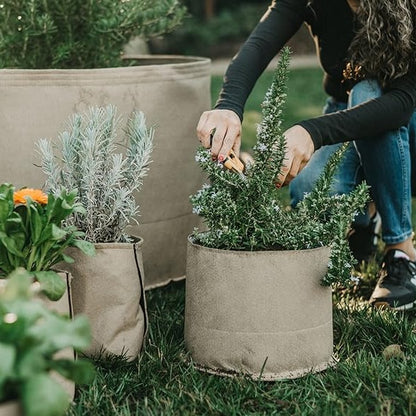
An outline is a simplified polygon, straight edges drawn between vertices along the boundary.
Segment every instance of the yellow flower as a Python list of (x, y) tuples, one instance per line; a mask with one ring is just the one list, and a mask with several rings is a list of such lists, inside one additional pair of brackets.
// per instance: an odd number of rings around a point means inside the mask
[(22, 204), (26, 204), (26, 199), (29, 197), (34, 201), (42, 205), (47, 204), (48, 200), (48, 196), (40, 190), (39, 189), (25, 188), (14, 192), (14, 204), (17, 205)]

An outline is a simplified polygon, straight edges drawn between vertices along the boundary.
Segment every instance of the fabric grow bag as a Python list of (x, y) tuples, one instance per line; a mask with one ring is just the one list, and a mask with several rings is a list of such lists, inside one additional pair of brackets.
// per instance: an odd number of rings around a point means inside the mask
[(72, 290), (74, 315), (83, 314), (87, 316), (91, 324), (92, 342), (91, 347), (84, 352), (88, 355), (108, 354), (125, 355), (127, 359), (134, 360), (142, 349), (147, 330), (147, 316), (144, 287), (144, 275), (141, 248), (143, 240), (132, 243), (111, 243), (95, 244), (96, 255), (91, 257), (76, 249), (68, 249), (68, 255), (75, 259), (74, 263), (67, 266), (73, 276)]
[(265, 380), (271, 380), (300, 377), (309, 372), (321, 371), (332, 364), (333, 342), (332, 307), (331, 288), (320, 286), (320, 280), (326, 273), (329, 256), (329, 248), (295, 251), (262, 251), (254, 252), (211, 249), (188, 242), (185, 320), (185, 344), (198, 368), (216, 374), (229, 375), (241, 373)]
[(130, 233), (143, 236), (146, 242), (143, 252), (144, 263), (147, 271), (146, 286), (151, 288), (185, 276), (186, 236), (201, 222), (193, 213), (188, 197), (201, 187), (203, 175), (193, 158), (198, 144), (195, 129), (201, 113), (210, 108), (210, 60), (206, 58), (178, 56), (155, 56), (132, 57), (135, 66), (115, 68), (60, 70), (22, 70), (0, 69), (0, 104), (1, 144), (0, 182), (11, 182), (17, 187), (42, 187), (45, 178), (40, 168), (40, 158), (35, 149), (35, 143), (41, 138), (55, 139), (72, 113), (86, 111), (89, 106), (114, 104), (126, 122), (133, 109), (144, 111), (148, 126), (155, 126), (155, 144), (149, 173), (137, 198), (140, 204), (139, 230), (135, 225)]
[(9, 402), (0, 403), (0, 416), (23, 416), (23, 411), (18, 401), (7, 401)]

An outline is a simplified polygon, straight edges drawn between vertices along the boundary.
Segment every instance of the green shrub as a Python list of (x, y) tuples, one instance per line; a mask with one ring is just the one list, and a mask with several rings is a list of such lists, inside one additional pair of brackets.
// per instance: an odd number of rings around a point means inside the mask
[(87, 68), (119, 66), (122, 48), (135, 34), (145, 37), (156, 36), (169, 32), (180, 23), (186, 12), (179, 0), (160, 0), (156, 1), (140, 0), (104, 0), (96, 1), (74, 0), (69, 1), (55, 0), (3, 0), (0, 6), (0, 67), (35, 68)]
[[(219, 11), (217, 15), (208, 20), (204, 20), (202, 17), (190, 16), (184, 20), (183, 24), (168, 37), (164, 39), (163, 44), (164, 49), (162, 52), (189, 54), (194, 55), (211, 55), (210, 48), (220, 48), (224, 42), (242, 42), (251, 32), (258, 22), (266, 7), (263, 5), (241, 4), (238, 8), (232, 9), (226, 9)], [(228, 57), (235, 52), (227, 50), (225, 55)]]
[(213, 163), (209, 150), (202, 148), (198, 150), (196, 159), (209, 176), (211, 184), (207, 184), (191, 198), (195, 213), (203, 217), (208, 227), (208, 232), (195, 231), (193, 237), (197, 243), (210, 247), (235, 250), (289, 250), (308, 249), (323, 246), (331, 246), (331, 258), (328, 273), (324, 280), (325, 285), (340, 281), (344, 283), (350, 280), (350, 271), (354, 261), (346, 239), (346, 233), (351, 222), (358, 211), (364, 208), (368, 197), (368, 187), (363, 183), (348, 195), (331, 195), (331, 181), (345, 148), (335, 154), (328, 164), (313, 191), (304, 198), (294, 210), (287, 210), (280, 201), (279, 191), (274, 184), (284, 162), (285, 150), (285, 138), (281, 129), (282, 117), (282, 107), (284, 103), (289, 60), (289, 50), (285, 49), (275, 73), (273, 81), (263, 103), (263, 119), (258, 127), (256, 144), (253, 150), (255, 162), (246, 168), (244, 179), (232, 171), (224, 169), (222, 164)]

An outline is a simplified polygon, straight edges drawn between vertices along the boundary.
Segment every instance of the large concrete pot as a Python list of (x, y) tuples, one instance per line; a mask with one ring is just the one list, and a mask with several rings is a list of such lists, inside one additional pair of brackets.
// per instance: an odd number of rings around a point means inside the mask
[(144, 111), (148, 125), (155, 126), (155, 146), (149, 173), (138, 198), (140, 205), (139, 229), (133, 227), (131, 234), (140, 234), (146, 241), (143, 253), (147, 281), (146, 287), (158, 286), (185, 276), (186, 237), (199, 223), (199, 219), (193, 215), (189, 198), (202, 184), (202, 173), (193, 158), (197, 144), (195, 130), (200, 114), (210, 108), (210, 60), (205, 58), (177, 56), (140, 56), (134, 60), (135, 66), (128, 67), (76, 70), (0, 70), (0, 119), (1, 131), (0, 182), (10, 182), (17, 186), (37, 187), (43, 184), (45, 178), (40, 169), (40, 159), (33, 144), (41, 138), (56, 138), (59, 131), (64, 129), (67, 118), (74, 112), (83, 112), (91, 105), (114, 104), (125, 121), (134, 109)]
[(325, 248), (297, 251), (265, 251), (253, 252), (220, 250), (203, 247), (188, 241), (185, 324), (185, 343), (197, 367), (208, 372), (225, 375), (240, 373), (264, 380), (271, 380), (300, 377), (310, 372), (320, 371), (332, 364), (333, 342), (332, 308), (331, 289), (320, 285), (320, 281), (326, 272), (329, 258), (329, 249)]
[(142, 349), (147, 330), (147, 317), (144, 287), (144, 274), (141, 248), (143, 240), (139, 239), (136, 243), (109, 243), (95, 244), (96, 255), (91, 257), (76, 249), (68, 249), (68, 254), (75, 259), (74, 263), (66, 266), (73, 276), (72, 287), (72, 301), (75, 315), (82, 314), (87, 316), (91, 324), (92, 345), (84, 352), (89, 355), (96, 355), (102, 353), (109, 353), (119, 355), (124, 355), (131, 360), (136, 359)]

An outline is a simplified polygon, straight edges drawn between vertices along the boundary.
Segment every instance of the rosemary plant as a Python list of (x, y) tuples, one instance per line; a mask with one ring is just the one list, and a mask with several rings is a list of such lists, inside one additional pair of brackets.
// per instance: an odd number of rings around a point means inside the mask
[(212, 163), (209, 149), (199, 148), (195, 159), (208, 174), (211, 181), (191, 197), (194, 212), (202, 216), (208, 228), (208, 232), (202, 232), (196, 229), (193, 234), (194, 241), (202, 245), (219, 249), (242, 250), (298, 250), (327, 246), (331, 246), (331, 257), (328, 272), (322, 282), (328, 285), (335, 282), (347, 283), (350, 279), (350, 270), (355, 261), (350, 251), (346, 238), (346, 233), (351, 222), (358, 211), (363, 209), (368, 199), (368, 188), (365, 183), (361, 184), (350, 194), (340, 195), (331, 195), (331, 182), (338, 164), (342, 157), (345, 146), (332, 157), (315, 187), (294, 210), (287, 210), (280, 200), (279, 191), (275, 186), (275, 180), (284, 162), (286, 139), (281, 128), (283, 107), (286, 96), (286, 85), (288, 74), (289, 50), (285, 48), (275, 72), (272, 84), (267, 92), (262, 105), (263, 118), (257, 129), (257, 142), (253, 150), (255, 163), (246, 167), (245, 178), (223, 168), (223, 164)]
[(42, 68), (86, 68), (120, 66), (120, 57), (123, 46), (134, 36), (140, 35), (144, 38), (166, 34), (180, 24), (187, 11), (179, 0), (103, 0), (97, 1), (73, 0), (69, 1), (55, 0), (2, 0), (0, 7), (0, 67), (14, 67), (31, 69)]
[(135, 199), (135, 194), (142, 186), (143, 177), (147, 174), (153, 145), (154, 130), (146, 127), (145, 118), (143, 112), (135, 112), (128, 121), (126, 130), (127, 144), (122, 144), (125, 149), (125, 155), (117, 152), (117, 133), (122, 119), (117, 116), (115, 107), (110, 105), (106, 107), (92, 107), (85, 114), (76, 114), (69, 119), (68, 130), (59, 134), (59, 145), (53, 144), (50, 140), (42, 139), (38, 142), (38, 148), (42, 157), (42, 169), (47, 176), (46, 188), (56, 195), (63, 189), (77, 190), (77, 201), (84, 207), (84, 212), (75, 212), (68, 222), (84, 232), (86, 240), (93, 243), (108, 242), (123, 242), (130, 241), (125, 229), (131, 221), (136, 221), (134, 217), (138, 215), (139, 209)]

